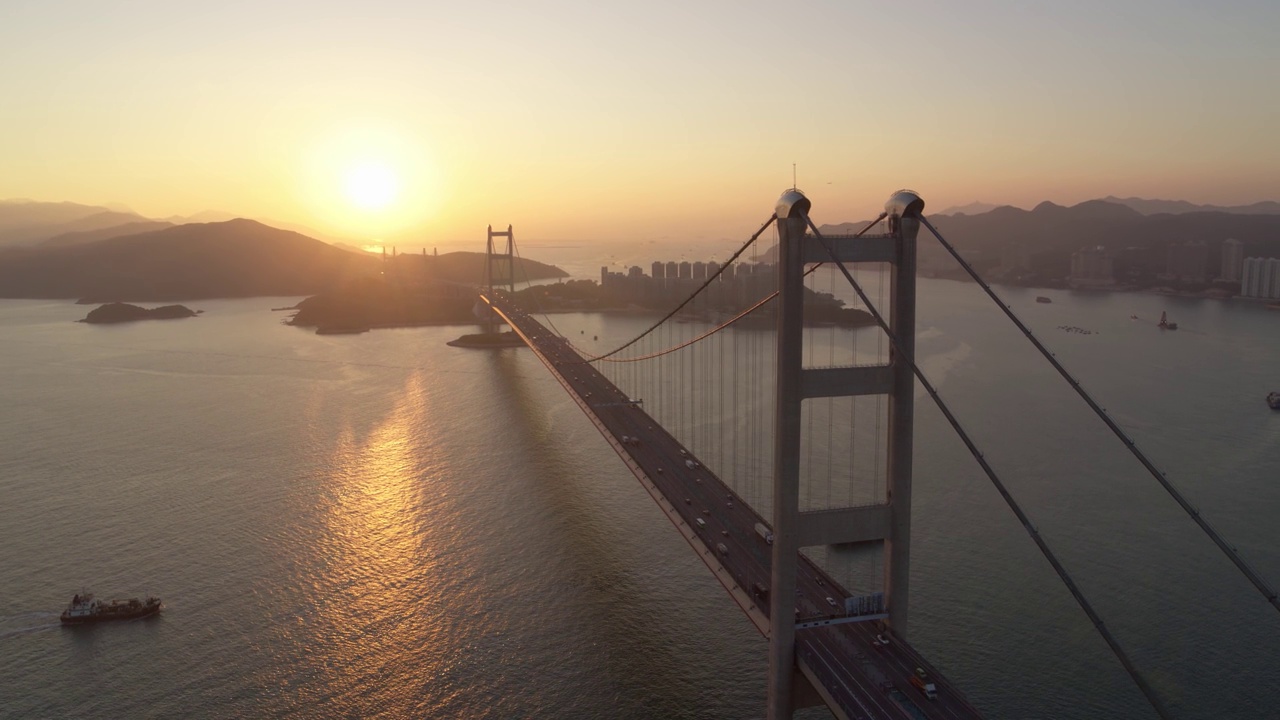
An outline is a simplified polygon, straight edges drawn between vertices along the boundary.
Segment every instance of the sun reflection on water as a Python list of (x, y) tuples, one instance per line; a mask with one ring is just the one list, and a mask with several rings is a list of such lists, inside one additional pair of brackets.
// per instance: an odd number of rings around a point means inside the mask
[(313, 576), (307, 584), (316, 592), (311, 604), (315, 614), (304, 619), (299, 639), (307, 644), (302, 653), (312, 679), (302, 685), (302, 704), (323, 703), (328, 710), (379, 707), (397, 714), (411, 712), (422, 699), (423, 690), (449, 661), (431, 648), (438, 641), (443, 646), (446, 583), (438, 582), (438, 560), (431, 552), (431, 458), (419, 435), (429, 423), (420, 374), (408, 380), (394, 408), (362, 438), (348, 427), (334, 445), (320, 497), (321, 527), (317, 528)]

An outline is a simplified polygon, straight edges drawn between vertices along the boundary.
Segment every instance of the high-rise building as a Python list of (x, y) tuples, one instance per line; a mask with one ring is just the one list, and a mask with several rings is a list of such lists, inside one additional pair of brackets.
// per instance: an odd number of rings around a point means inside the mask
[(706, 263), (702, 261), (697, 261), (692, 264), (692, 278), (700, 280), (705, 280), (708, 274)]
[(666, 262), (666, 278), (674, 280), (679, 277), (678, 270), (678, 264), (673, 261)]
[(659, 280), (663, 279), (665, 275), (664, 271), (666, 266), (660, 261), (656, 261), (652, 263), (652, 276), (655, 280)]
[(1248, 258), (1243, 261), (1241, 284), (1241, 296), (1268, 299), (1280, 299), (1280, 259), (1274, 258)]
[(1207, 276), (1208, 256), (1208, 247), (1203, 241), (1191, 241), (1184, 244), (1170, 245), (1168, 249), (1167, 274), (1168, 279), (1185, 282), (1200, 283), (1205, 282)]
[(1104, 247), (1100, 246), (1092, 248), (1085, 248), (1071, 255), (1071, 272), (1069, 283), (1074, 287), (1104, 287), (1114, 285), (1114, 278), (1113, 259)]
[(692, 267), (690, 262), (686, 261), (682, 261), (678, 267), (680, 278), (688, 279), (692, 279)]
[(1242, 242), (1233, 238), (1224, 241), (1222, 248), (1221, 269), (1221, 279), (1231, 282), (1241, 281), (1244, 261), (1244, 247)]

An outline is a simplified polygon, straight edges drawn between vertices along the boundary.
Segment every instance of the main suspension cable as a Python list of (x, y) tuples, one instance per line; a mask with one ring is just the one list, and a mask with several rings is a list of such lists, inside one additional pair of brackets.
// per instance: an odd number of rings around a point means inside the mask
[(998, 477), (993, 469), (912, 357), (905, 355), (901, 350), (897, 339), (877, 309), (871, 305), (866, 294), (834, 252), (833, 248), (821, 234), (811, 219), (806, 216), (806, 222), (862, 301), (888, 339), (895, 354), (907, 361), (918, 380), (1038, 547), (1134, 682), (1160, 717), (1166, 719), (1171, 717), (1167, 709), (1115, 638), (1025, 513)]
[(977, 283), (1081, 398), (1143, 466), (1149, 473), (1260, 592), (1273, 607), (1280, 611), (1280, 601), (1275, 590), (1257, 573), (1166, 477), (1165, 473), (1157, 468), (1129, 435), (1123, 431), (1045, 346), (1033, 334), (977, 273), (941, 235), (928, 220), (922, 217), (921, 221), (948, 252)]
[(699, 294), (723, 273), (724, 269), (729, 266), (754, 243), (757, 238), (776, 220), (776, 215), (771, 215), (767, 221), (723, 264), (718, 267), (715, 273), (710, 275), (700, 287), (696, 290), (679, 305), (658, 321), (633, 339), (613, 350), (604, 354), (584, 359), (584, 362), (593, 362), (607, 358), (618, 353), (642, 339), (675, 315), (692, 301)]
[[(777, 297), (779, 291), (775, 290), (771, 293), (737, 315), (693, 338), (683, 343), (646, 355), (627, 358), (615, 359), (608, 357), (614, 353), (582, 361), (587, 363), (599, 361), (614, 363), (628, 363), (657, 358), (675, 352), (716, 334), (732, 325), (746, 316), (765, 305)], [(850, 237), (854, 239), (859, 238), (884, 219), (888, 214), (882, 213), (878, 218)], [(817, 263), (804, 272), (804, 277), (808, 277), (826, 263)]]

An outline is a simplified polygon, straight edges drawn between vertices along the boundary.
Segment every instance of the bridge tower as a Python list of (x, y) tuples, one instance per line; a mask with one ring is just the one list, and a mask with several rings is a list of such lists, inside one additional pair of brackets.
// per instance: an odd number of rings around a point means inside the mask
[[(910, 524), (913, 438), (914, 352), (916, 301), (916, 243), (924, 201), (912, 191), (898, 191), (885, 204), (889, 233), (879, 236), (821, 239), (808, 233), (810, 200), (794, 188), (781, 195), (776, 207), (779, 242), (776, 418), (775, 435), (768, 700), (768, 717), (772, 720), (788, 719), (797, 705), (797, 669), (807, 674), (806, 663), (797, 664), (795, 616), (798, 554), (801, 547), (838, 544), (881, 543), (885, 557), (884, 589), (890, 625), (896, 634), (906, 638), (908, 615)], [(878, 394), (888, 396), (887, 495), (881, 504), (816, 511), (801, 511), (799, 493), (803, 401), (808, 399)], [(887, 365), (812, 369), (803, 367), (803, 275), (806, 265), (834, 260), (847, 263), (884, 262), (892, 264), (888, 321), (895, 343)], [(814, 689), (823, 687), (814, 677), (808, 678)]]
[[(513, 233), (511, 224), (505, 231), (494, 232), (491, 225), (487, 227), (488, 235), (484, 283), (486, 290), (492, 292), (495, 288), (495, 280), (499, 289), (505, 289), (509, 292), (514, 292), (514, 274)], [(495, 238), (506, 238), (505, 252), (496, 252)]]

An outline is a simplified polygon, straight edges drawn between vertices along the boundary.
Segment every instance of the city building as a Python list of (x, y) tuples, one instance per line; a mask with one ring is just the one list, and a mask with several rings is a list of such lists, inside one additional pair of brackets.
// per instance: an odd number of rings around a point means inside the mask
[(1209, 256), (1208, 247), (1203, 241), (1190, 241), (1183, 244), (1175, 244), (1168, 246), (1166, 272), (1161, 279), (1187, 283), (1203, 283), (1207, 281), (1208, 273), (1208, 260)]
[(1099, 246), (1092, 248), (1085, 248), (1071, 255), (1071, 272), (1068, 282), (1073, 287), (1109, 287), (1115, 285), (1114, 272), (1114, 260), (1105, 247)]
[(1241, 296), (1266, 299), (1280, 299), (1280, 259), (1274, 258), (1247, 258), (1242, 263)]
[(1230, 282), (1240, 282), (1242, 278), (1244, 258), (1244, 247), (1242, 242), (1233, 238), (1224, 241), (1222, 248), (1221, 267), (1220, 276), (1222, 280)]

